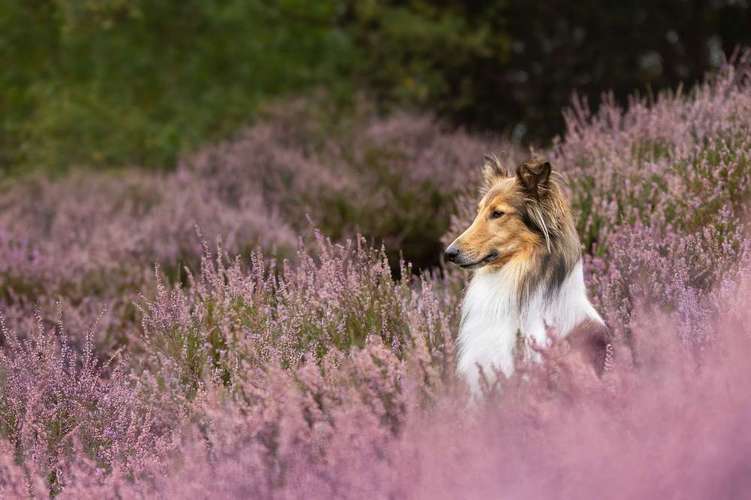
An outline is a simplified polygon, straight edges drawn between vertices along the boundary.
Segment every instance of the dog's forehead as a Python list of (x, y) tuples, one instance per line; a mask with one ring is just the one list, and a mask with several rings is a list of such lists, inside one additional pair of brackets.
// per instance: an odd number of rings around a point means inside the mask
[(515, 180), (512, 176), (508, 178), (500, 179), (494, 183), (492, 187), (483, 197), (480, 201), (479, 207), (483, 207), (493, 203), (502, 203), (504, 202), (509, 203), (516, 194), (516, 185)]

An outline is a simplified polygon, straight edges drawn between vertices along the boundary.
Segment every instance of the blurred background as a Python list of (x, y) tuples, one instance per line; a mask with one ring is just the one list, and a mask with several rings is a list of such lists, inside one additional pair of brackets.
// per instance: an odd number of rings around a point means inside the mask
[(338, 123), (367, 104), (370, 113), (388, 114), (398, 110), (426, 110), (442, 119), (443, 125), (501, 135), (517, 144), (546, 144), (565, 127), (561, 113), (576, 92), (596, 109), (604, 91), (623, 103), (629, 95), (649, 96), (659, 90), (693, 84), (726, 59), (736, 47), (751, 41), (751, 12), (746, 0), (581, 1), (473, 0), (466, 1), (282, 0), (271, 2), (252, 0), (5, 0), (0, 3), (0, 116), (0, 167), (4, 174), (40, 169), (57, 173), (72, 166), (109, 167), (126, 165), (155, 169), (173, 169), (181, 156), (228, 137), (258, 119), (266, 108), (292, 96), (309, 98), (303, 107), (317, 109), (316, 121)]

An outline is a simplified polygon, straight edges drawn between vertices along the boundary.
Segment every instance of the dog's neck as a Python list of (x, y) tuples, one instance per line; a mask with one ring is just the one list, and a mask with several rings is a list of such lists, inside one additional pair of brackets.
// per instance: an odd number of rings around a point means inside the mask
[(479, 365), (487, 377), (492, 378), (495, 370), (499, 370), (509, 377), (514, 372), (514, 362), (518, 347), (527, 345), (531, 342), (538, 346), (547, 346), (550, 333), (564, 338), (579, 324), (589, 319), (601, 323), (602, 319), (587, 298), (580, 258), (566, 273), (564, 278), (553, 283), (547, 280), (537, 282), (532, 289), (524, 289), (521, 285), (528, 282), (527, 274), (534, 271), (519, 263), (509, 263), (499, 270), (478, 270), (469, 284), (463, 304), (459, 343), (458, 372), (464, 376), (475, 394), (479, 392)]

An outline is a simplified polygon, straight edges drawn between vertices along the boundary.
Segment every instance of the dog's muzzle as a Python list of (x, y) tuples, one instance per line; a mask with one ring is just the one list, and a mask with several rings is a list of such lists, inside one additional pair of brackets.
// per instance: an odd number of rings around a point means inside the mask
[(472, 269), (481, 267), (492, 261), (498, 257), (499, 253), (494, 250), (480, 260), (474, 261), (470, 260), (453, 242), (444, 252), (444, 255), (447, 261), (454, 263), (465, 269)]

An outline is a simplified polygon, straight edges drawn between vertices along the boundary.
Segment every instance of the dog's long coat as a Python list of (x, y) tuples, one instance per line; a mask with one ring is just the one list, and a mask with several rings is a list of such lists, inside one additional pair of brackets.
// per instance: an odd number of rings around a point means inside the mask
[(547, 346), (551, 334), (563, 338), (587, 325), (594, 326), (581, 334), (588, 337), (583, 344), (596, 344), (605, 327), (603, 321), (586, 296), (579, 240), (570, 210), (548, 162), (531, 160), (519, 166), (515, 176), (510, 176), (494, 157), (485, 165), (483, 195), (478, 207), (478, 214), (470, 227), (446, 249), (446, 258), (465, 268), (476, 270), (464, 297), (460, 330), (458, 369), (475, 393), (479, 392), (480, 369), (490, 377), (497, 369), (509, 377), (514, 371), (515, 356), (522, 355), (540, 358), (530, 346)]

